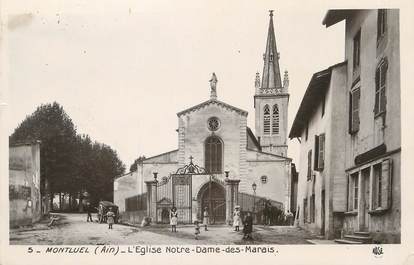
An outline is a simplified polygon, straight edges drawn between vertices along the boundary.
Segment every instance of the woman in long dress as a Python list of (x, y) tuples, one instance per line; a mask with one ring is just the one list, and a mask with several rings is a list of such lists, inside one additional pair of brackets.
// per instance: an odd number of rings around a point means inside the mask
[(171, 210), (170, 217), (170, 223), (172, 231), (172, 232), (176, 232), (176, 228), (178, 221), (178, 215), (177, 210), (174, 206)]
[(235, 231), (239, 231), (239, 228), (241, 224), (241, 217), (240, 206), (236, 206), (234, 211), (233, 214), (233, 225), (235, 228), (234, 232)]

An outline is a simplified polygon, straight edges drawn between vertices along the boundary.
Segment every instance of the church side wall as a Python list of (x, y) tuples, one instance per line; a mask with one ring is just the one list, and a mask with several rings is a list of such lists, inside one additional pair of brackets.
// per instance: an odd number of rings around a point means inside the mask
[[(249, 167), (248, 176), (240, 180), (246, 183), (246, 187), (240, 190), (240, 192), (244, 192), (249, 194), (253, 194), (252, 185), (254, 181), (257, 184), (256, 195), (262, 197), (263, 197), (283, 203), (285, 203), (285, 188), (287, 177), (287, 173), (285, 163), (285, 161), (260, 161), (249, 160), (248, 163)], [(261, 181), (262, 176), (266, 176), (267, 180), (265, 183)]]
[[(252, 186), (253, 182), (257, 184), (256, 195), (262, 197), (277, 201), (284, 204), (286, 203), (286, 186), (289, 179), (289, 172), (290, 162), (289, 160), (276, 158), (272, 156), (258, 152), (248, 150), (248, 156), (247, 160), (248, 166), (248, 175), (244, 177), (240, 181), (245, 183), (244, 187), (239, 189), (240, 192), (244, 192), (249, 194), (253, 194)], [(266, 183), (262, 182), (262, 176), (266, 176)]]

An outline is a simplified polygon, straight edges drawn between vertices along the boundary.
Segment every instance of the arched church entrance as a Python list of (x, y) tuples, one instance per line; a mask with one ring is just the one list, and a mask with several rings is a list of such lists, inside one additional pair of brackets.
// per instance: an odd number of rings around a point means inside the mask
[(204, 210), (206, 206), (209, 213), (210, 219), (210, 223), (213, 224), (221, 223), (225, 223), (226, 217), (226, 209), (225, 194), (225, 190), (223, 186), (216, 182), (212, 181), (207, 183), (200, 189), (199, 195), (199, 202), (201, 206), (201, 217)]

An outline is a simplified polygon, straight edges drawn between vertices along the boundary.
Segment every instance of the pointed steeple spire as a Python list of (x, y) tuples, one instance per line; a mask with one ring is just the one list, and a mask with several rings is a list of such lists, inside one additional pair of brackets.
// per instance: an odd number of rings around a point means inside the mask
[(275, 88), (282, 88), (279, 64), (279, 54), (277, 51), (276, 41), (275, 36), (273, 22), (273, 10), (270, 10), (269, 13), (270, 19), (266, 46), (266, 50), (263, 56), (264, 62), (263, 74), (262, 79), (262, 84), (261, 89)]

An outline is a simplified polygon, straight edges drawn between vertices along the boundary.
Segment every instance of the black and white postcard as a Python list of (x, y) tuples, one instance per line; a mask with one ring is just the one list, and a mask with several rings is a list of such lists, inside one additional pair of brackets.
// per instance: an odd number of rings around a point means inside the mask
[(360, 260), (364, 264), (414, 264), (414, 251), (410, 244), (411, 196), (412, 180), (409, 176), (411, 125), (408, 106), (413, 94), (410, 90), (413, 35), (413, 4), (409, 2), (352, 4), (344, 2), (294, 3), (279, 1), (248, 2), (192, 1), (9, 1), (1, 7), (1, 73), (0, 104), (2, 176), (2, 264), (54, 264), (62, 258), (81, 264), (150, 263), (175, 264), (223, 262), (278, 264), (301, 262), (320, 264), (346, 264)]

